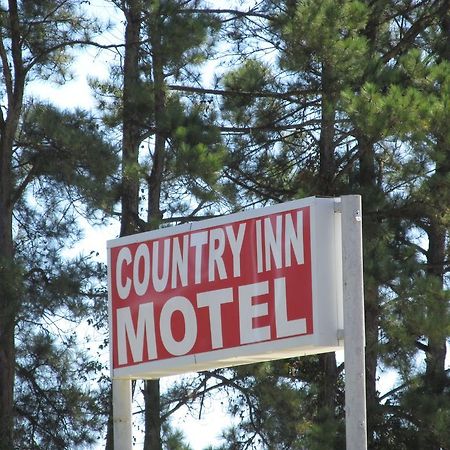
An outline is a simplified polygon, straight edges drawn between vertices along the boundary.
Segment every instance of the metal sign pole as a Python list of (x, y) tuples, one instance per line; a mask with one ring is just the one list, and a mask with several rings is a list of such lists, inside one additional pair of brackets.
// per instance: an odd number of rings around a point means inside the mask
[(113, 403), (114, 450), (132, 450), (132, 421), (131, 406), (132, 402), (131, 389), (131, 380), (127, 379), (112, 379)]
[(344, 331), (345, 387), (346, 446), (346, 450), (367, 450), (366, 400), (365, 357), (364, 295), (363, 290), (362, 222), (361, 196), (357, 195), (341, 196), (342, 220), (342, 248)]

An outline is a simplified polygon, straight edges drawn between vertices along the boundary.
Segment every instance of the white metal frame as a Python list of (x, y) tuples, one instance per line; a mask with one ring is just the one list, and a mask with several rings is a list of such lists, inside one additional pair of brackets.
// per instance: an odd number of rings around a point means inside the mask
[[(360, 195), (347, 195), (335, 200), (337, 209), (341, 214), (343, 301), (345, 378), (345, 409), (346, 431), (346, 450), (367, 450), (366, 402), (365, 357), (364, 307), (363, 284), (362, 247), (362, 222), (361, 199)], [(113, 406), (114, 446), (115, 450), (132, 450), (132, 442), (131, 379), (113, 379)]]
[(366, 400), (365, 355), (364, 295), (363, 290), (363, 263), (362, 240), (362, 214), (361, 197), (357, 195), (341, 196), (342, 228), (343, 297), (344, 327), (345, 390), (346, 450), (367, 450)]

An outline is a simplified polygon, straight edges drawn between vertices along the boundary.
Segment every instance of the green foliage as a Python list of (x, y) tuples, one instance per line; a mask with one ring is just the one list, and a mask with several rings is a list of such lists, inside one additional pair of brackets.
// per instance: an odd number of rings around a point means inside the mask
[(218, 129), (207, 122), (203, 119), (204, 111), (202, 105), (200, 107), (195, 107), (183, 114), (173, 125), (173, 132), (170, 140), (173, 153), (174, 173), (175, 176), (186, 176), (194, 178), (192, 179), (200, 178), (210, 185), (215, 185), (218, 175), (223, 165), (225, 154), (225, 148), (220, 144), (221, 138)]
[(286, 17), (280, 17), (279, 21), (284, 24), (281, 35), (286, 44), (285, 52), (282, 57), (282, 65), (295, 71), (300, 68), (313, 69), (323, 63), (333, 67), (335, 87), (349, 80), (357, 80), (364, 72), (367, 61), (367, 41), (362, 33), (367, 23), (369, 12), (367, 4), (361, 1), (340, 1), (330, 0), (318, 2), (305, 0), (296, 4), (292, 15), (291, 10)]
[[(83, 1), (45, 1), (25, 2), (11, 1), (1, 6), (0, 33), (2, 111), (0, 115), (0, 209), (2, 216), (0, 238), (0, 334), (3, 343), (11, 342), (14, 348), (1, 348), (2, 377), (0, 382), (1, 448), (47, 449), (78, 448), (94, 443), (104, 424), (105, 405), (102, 385), (99, 379), (103, 366), (92, 359), (85, 347), (79, 347), (82, 336), (74, 331), (87, 316), (97, 323), (102, 314), (98, 310), (105, 305), (105, 294), (98, 286), (106, 271), (89, 257), (66, 260), (64, 253), (81, 235), (77, 218), (84, 214), (95, 220), (111, 212), (115, 200), (113, 177), (118, 165), (115, 147), (105, 142), (104, 130), (98, 129), (93, 115), (80, 111), (60, 111), (50, 105), (35, 103), (28, 97), (29, 82), (33, 80), (62, 82), (69, 78), (75, 47), (88, 42), (99, 30), (96, 20), (83, 13)], [(13, 405), (2, 394), (14, 391)], [(8, 372), (15, 373), (15, 380), (2, 376)]]
[(399, 70), (404, 78), (398, 80), (399, 84), (390, 84), (388, 88), (378, 85), (373, 82), (366, 82), (358, 92), (354, 93), (349, 89), (343, 93), (343, 107), (358, 127), (376, 139), (389, 137), (393, 134), (405, 140), (411, 140), (417, 142), (426, 141), (431, 130), (443, 135), (444, 139), (448, 139), (447, 131), (441, 129), (440, 125), (448, 120), (446, 104), (448, 103), (448, 64), (431, 65), (422, 59), (416, 50), (412, 50), (400, 60)]
[(255, 59), (247, 59), (242, 66), (233, 71), (226, 74), (223, 78), (222, 82), (225, 88), (234, 91), (252, 92), (257, 93), (265, 88), (270, 74), (270, 71), (267, 65)]
[(70, 43), (75, 41), (87, 42), (100, 32), (100, 26), (97, 19), (88, 16), (83, 9), (85, 2), (53, 0), (45, 0), (37, 2), (20, 2), (20, 15), (23, 51), (25, 65), (30, 67), (34, 76), (41, 80), (52, 79), (61, 83), (71, 78), (70, 67), (73, 61), (73, 54), (69, 51), (75, 46)]
[(20, 344), (18, 354), (16, 398), (15, 406), (18, 412), (16, 445), (20, 448), (27, 449), (45, 448), (49, 449), (74, 448), (88, 444), (94, 444), (103, 426), (102, 402), (97, 391), (89, 387), (92, 378), (97, 376), (101, 366), (87, 358), (85, 349), (76, 350), (76, 342), (75, 333), (67, 335), (64, 347), (50, 334), (35, 327), (27, 327), (26, 334), (20, 333), (18, 337)]
[[(194, 8), (199, 6), (197, 1), (193, 1), (181, 3), (173, 0), (167, 2), (161, 3), (159, 14), (165, 19), (162, 23), (160, 31), (162, 44), (162, 51), (166, 70), (176, 79), (181, 77), (188, 70), (192, 70), (192, 66), (197, 66), (205, 62), (209, 48), (213, 42), (212, 36), (218, 31), (219, 21), (213, 14), (187, 13), (183, 10), (190, 7)], [(153, 30), (149, 29), (149, 35)], [(150, 20), (149, 27), (152, 26)]]
[(112, 175), (117, 169), (118, 161), (115, 148), (104, 140), (102, 133), (92, 115), (81, 111), (72, 112), (60, 111), (49, 105), (37, 105), (31, 106), (25, 115), (22, 130), (22, 151), (20, 155), (21, 160), (26, 161), (26, 167), (33, 171), (36, 177), (44, 177), (75, 191), (89, 205), (95, 209), (102, 209), (106, 212), (111, 211), (114, 194), (114, 187)]
[(193, 450), (191, 446), (186, 443), (184, 434), (179, 430), (174, 430), (170, 428), (164, 432), (164, 441), (163, 448), (169, 450)]
[[(88, 391), (102, 367), (77, 348), (74, 328), (83, 318), (101, 328), (105, 313), (104, 269), (85, 256), (68, 261), (61, 252), (81, 236), (77, 221), (78, 213), (111, 212), (127, 181), (140, 193), (139, 221), (153, 208), (161, 217), (145, 226), (191, 219), (190, 215), (213, 214), (323, 193), (323, 173), (327, 171), (327, 193), (363, 193), (370, 449), (439, 449), (449, 443), (449, 374), (444, 365), (450, 326), (448, 299), (448, 247), (450, 218), (449, 115), (450, 72), (444, 0), (412, 2), (342, 0), (261, 2), (242, 13), (211, 14), (198, 2), (152, 2), (138, 11), (140, 29), (135, 82), (123, 97), (125, 70), (120, 64), (111, 67), (111, 80), (91, 82), (97, 91), (104, 129), (91, 113), (60, 111), (49, 105), (35, 104), (10, 112), (20, 117), (12, 151), (10, 188), (14, 202), (14, 258), (0, 261), (0, 296), (13, 300), (0, 313), (17, 323), (17, 377), (16, 396), (18, 443), (21, 448), (73, 448), (91, 443), (101, 429), (107, 405), (102, 386)], [(325, 366), (322, 355), (214, 372), (222, 389), (229, 391), (229, 411), (238, 421), (224, 434), (223, 450), (234, 448), (344, 448), (343, 367)], [(19, 2), (23, 75), (64, 80), (69, 74), (71, 55), (67, 48), (97, 32), (95, 22), (77, 13), (80, 2)], [(22, 75), (10, 53), (13, 34), (2, 11), (2, 93), (5, 97), (2, 119), (7, 119), (14, 92), (6, 74)], [(178, 385), (165, 396), (168, 403), (191, 402), (210, 391), (204, 373), (194, 383)], [(118, 174), (117, 145), (124, 121), (131, 123), (135, 139), (132, 150), (138, 157)], [(216, 74), (218, 91), (199, 92), (201, 63), (225, 53), (228, 59)], [(181, 433), (168, 427), (163, 430), (165, 448), (189, 449)], [(399, 382), (390, 393), (376, 381), (378, 369), (395, 371)], [(123, 2), (119, 5), (128, 13), (132, 3)], [(219, 47), (213, 47), (216, 36), (223, 38)], [(185, 91), (174, 83), (190, 85)], [(124, 117), (124, 104), (132, 114)]]
[[(254, 137), (262, 142), (266, 141), (266, 135), (263, 130), (257, 130), (258, 127), (267, 128), (268, 124), (272, 124), (276, 122), (278, 117), (277, 110), (279, 103), (276, 99), (268, 97), (260, 97), (256, 94), (269, 90), (274, 87), (276, 83), (273, 75), (268, 65), (255, 59), (249, 58), (239, 67), (230, 71), (222, 78), (221, 82), (225, 90), (233, 92), (232, 94), (225, 97), (222, 104), (222, 116), (226, 120), (246, 126), (251, 126), (255, 128), (251, 131)], [(238, 94), (243, 91), (243, 95)]]
[[(234, 368), (232, 380), (230, 384), (236, 387), (235, 394), (229, 398), (229, 411), (235, 419), (236, 424), (225, 431), (224, 436), (226, 444), (219, 446), (216, 450), (254, 448), (298, 449), (309, 448), (331, 448), (331, 442), (335, 442), (337, 433), (331, 431), (334, 426), (342, 427), (342, 423), (336, 424), (331, 418), (327, 421), (323, 417), (322, 426), (327, 427), (328, 432), (324, 433), (314, 423), (313, 417), (317, 412), (317, 391), (302, 380), (299, 369), (308, 374), (307, 365), (313, 360), (306, 358), (302, 358), (298, 360), (285, 360), (238, 367)], [(319, 386), (321, 380), (315, 380)]]
[(77, 447), (93, 442), (101, 436), (105, 419), (106, 387), (101, 378), (102, 364), (92, 358), (91, 353), (78, 328), (87, 319), (92, 324), (105, 323), (106, 294), (102, 288), (101, 280), (105, 275), (105, 268), (88, 256), (68, 260), (60, 254), (69, 243), (77, 229), (75, 217), (68, 212), (66, 203), (63, 208), (57, 206), (60, 200), (52, 208), (40, 210), (24, 207), (17, 216), (16, 249), (17, 259), (22, 262), (20, 311), (16, 316), (16, 353), (17, 375), (15, 393), (15, 402), (17, 413), (17, 426), (18, 446), (23, 449)]

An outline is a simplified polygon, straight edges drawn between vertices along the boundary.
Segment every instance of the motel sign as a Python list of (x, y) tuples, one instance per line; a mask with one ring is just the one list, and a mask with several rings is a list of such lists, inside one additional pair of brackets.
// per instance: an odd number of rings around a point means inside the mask
[[(277, 359), (334, 351), (344, 347), (344, 334), (347, 344), (345, 349), (346, 373), (356, 374), (356, 383), (361, 387), (361, 353), (363, 349), (362, 270), (360, 238), (361, 220), (359, 196), (346, 196), (341, 198), (309, 198), (207, 220), (124, 237), (108, 242), (108, 270), (111, 374), (116, 387), (113, 393), (117, 398), (114, 415), (121, 430), (119, 448), (129, 448), (131, 413), (121, 414), (118, 409), (130, 409), (131, 400), (129, 390), (130, 380), (159, 378), (164, 376)], [(343, 297), (355, 298), (356, 302), (346, 308)], [(360, 438), (353, 448), (364, 449), (364, 438)], [(348, 369), (354, 356), (358, 358), (355, 370)], [(361, 431), (361, 418), (356, 418), (355, 427)], [(344, 236), (348, 236), (349, 245), (344, 243)], [(355, 333), (348, 334), (356, 324)], [(356, 398), (364, 391), (360, 388)]]
[(336, 240), (338, 223), (334, 208), (334, 199), (316, 199), (296, 201), (272, 207), (126, 237), (109, 242), (112, 357), (114, 377), (155, 378), (171, 374), (334, 350), (341, 346), (337, 330), (342, 329), (342, 298), (339, 287), (339, 244)]

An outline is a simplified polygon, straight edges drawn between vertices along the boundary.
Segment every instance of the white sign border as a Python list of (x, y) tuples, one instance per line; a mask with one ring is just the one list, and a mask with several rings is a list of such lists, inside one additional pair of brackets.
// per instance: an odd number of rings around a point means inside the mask
[[(338, 282), (343, 273), (340, 264), (340, 214), (334, 214), (338, 199), (327, 197), (308, 197), (279, 204), (218, 217), (136, 234), (107, 241), (108, 267), (111, 263), (111, 248), (158, 239), (189, 232), (212, 228), (302, 208), (310, 207), (310, 232), (312, 304), (313, 308), (313, 333), (310, 334), (265, 341), (224, 349), (213, 350), (206, 352), (145, 362), (121, 368), (113, 368), (112, 315), (112, 306), (111, 289), (108, 289), (108, 296), (110, 343), (110, 369), (112, 378), (129, 379), (156, 379), (165, 376), (265, 361), (335, 351), (341, 349), (343, 345), (341, 337), (343, 325), (342, 320), (342, 284)], [(327, 314), (328, 323), (324, 324), (324, 317), (320, 317), (314, 305), (331, 292), (334, 297), (327, 302), (334, 307), (334, 314)], [(324, 247), (323, 241), (331, 243), (337, 247), (330, 249)], [(108, 269), (108, 282), (111, 287), (111, 271)]]

